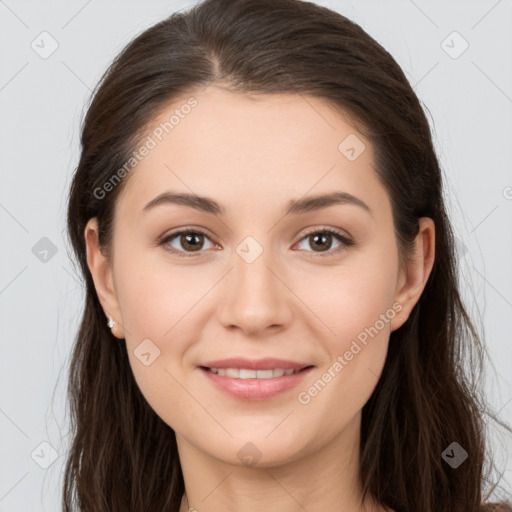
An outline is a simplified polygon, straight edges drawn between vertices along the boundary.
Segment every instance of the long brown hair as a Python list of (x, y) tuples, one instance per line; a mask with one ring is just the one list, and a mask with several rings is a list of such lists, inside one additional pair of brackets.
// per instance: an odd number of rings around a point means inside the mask
[[(106, 256), (111, 256), (112, 222), (116, 200), (130, 174), (106, 194), (97, 192), (126, 164), (151, 122), (177, 96), (214, 83), (225, 84), (234, 91), (302, 94), (320, 98), (347, 115), (375, 147), (377, 173), (389, 193), (400, 256), (405, 258), (418, 231), (418, 219), (423, 216), (433, 218), (436, 229), (435, 264), (421, 298), (402, 327), (391, 333), (387, 358), (380, 381), (363, 409), (360, 445), (360, 476), (364, 493), (399, 512), (474, 512), (482, 510), (512, 510), (508, 505), (484, 505), (483, 490), (490, 478), (484, 471), (486, 448), (484, 415), (490, 415), (479, 386), (486, 350), (464, 307), (459, 291), (453, 232), (443, 203), (442, 174), (433, 146), (429, 124), (418, 99), (402, 71), (391, 55), (359, 26), (336, 12), (309, 2), (294, 0), (207, 0), (187, 11), (176, 13), (140, 34), (119, 54), (100, 80), (90, 103), (81, 131), (81, 155), (70, 189), (67, 224), (68, 235), (85, 282), (85, 305), (72, 356), (68, 387), (73, 437), (64, 473), (63, 511), (104, 512), (178, 511), (184, 487), (174, 431), (159, 418), (144, 399), (132, 375), (124, 343), (115, 340), (109, 330), (86, 261), (84, 229), (89, 218), (98, 218), (100, 247)], [(454, 470), (441, 455), (455, 441), (468, 453), (468, 459)]]

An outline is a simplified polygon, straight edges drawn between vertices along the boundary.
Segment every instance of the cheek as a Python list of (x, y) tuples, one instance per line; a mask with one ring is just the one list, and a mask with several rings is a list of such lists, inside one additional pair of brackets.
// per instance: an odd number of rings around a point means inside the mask
[(385, 270), (374, 278), (369, 272), (364, 279), (357, 277), (346, 280), (339, 288), (330, 310), (330, 316), (336, 336), (340, 340), (342, 350), (349, 340), (357, 339), (364, 344), (368, 337), (372, 338), (380, 336), (388, 337), (390, 329), (390, 321), (395, 317), (395, 311), (392, 306), (394, 297), (393, 288), (386, 279), (381, 277), (386, 275)]
[[(170, 340), (174, 342), (180, 337), (175, 334), (186, 326), (191, 327), (189, 320), (194, 314), (194, 308), (213, 286), (218, 278), (211, 273), (207, 273), (198, 267), (173, 265), (163, 257), (152, 258), (142, 252), (138, 255), (133, 251), (128, 258), (120, 259), (118, 265), (119, 284), (116, 288), (125, 326), (128, 332), (126, 340), (131, 344), (137, 343), (144, 338), (149, 338), (162, 347)], [(150, 249), (155, 252), (161, 249)]]
[(381, 314), (394, 317), (395, 311), (392, 307), (396, 291), (398, 258), (393, 246), (383, 237), (380, 245), (377, 240), (368, 247), (353, 256), (347, 257), (346, 262), (337, 266), (330, 266), (317, 269), (314, 273), (303, 271), (301, 275), (307, 276), (305, 280), (301, 278), (294, 283), (294, 290), (300, 297), (309, 310), (314, 312), (320, 321), (318, 325), (322, 325), (331, 354), (333, 350), (341, 351), (362, 332), (360, 339), (364, 340), (365, 329), (377, 324), (378, 331), (382, 331), (385, 338), (391, 328), (386, 317), (384, 326), (381, 321)]
[(169, 413), (169, 397), (173, 397), (172, 402), (186, 408), (190, 399), (178, 382), (182, 382), (181, 369), (188, 346), (200, 339), (202, 326), (197, 317), (203, 304), (201, 300), (218, 280), (218, 276), (213, 276), (211, 269), (208, 274), (197, 268), (172, 266), (162, 258), (158, 263), (148, 264), (147, 258), (138, 257), (133, 250), (128, 257), (119, 259), (116, 263), (116, 270), (119, 277), (116, 289), (125, 327), (126, 347), (134, 377), (145, 398), (158, 413), (166, 411)]
[[(396, 288), (396, 272), (394, 254), (391, 249), (387, 255), (382, 253), (370, 254), (353, 266), (330, 270), (329, 279), (317, 280), (321, 287), (312, 288), (313, 282), (301, 290), (305, 301), (328, 328), (323, 329), (324, 334), (319, 341), (328, 354), (321, 370), (300, 389), (304, 393), (297, 400), (311, 411), (331, 410), (333, 430), (348, 422), (364, 405), (371, 395), (378, 381), (386, 359), (391, 323), (397, 312), (397, 304), (393, 307)], [(312, 416), (321, 418), (321, 414)]]
[(125, 273), (118, 289), (120, 306), (127, 328), (125, 333), (126, 345), (130, 364), (135, 381), (145, 399), (151, 407), (166, 423), (175, 428), (184, 412), (191, 406), (187, 386), (183, 387), (184, 382), (181, 367), (187, 347), (200, 337), (200, 330), (194, 321), (194, 306), (207, 291), (206, 284), (189, 273), (157, 267), (137, 266), (134, 259), (130, 261), (130, 272)]

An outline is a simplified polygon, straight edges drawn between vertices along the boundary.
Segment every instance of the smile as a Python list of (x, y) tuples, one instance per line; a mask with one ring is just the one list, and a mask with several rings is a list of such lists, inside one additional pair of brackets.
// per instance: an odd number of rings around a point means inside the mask
[(239, 400), (250, 401), (258, 401), (267, 400), (277, 396), (297, 387), (303, 380), (314, 368), (314, 366), (309, 366), (301, 368), (285, 368), (264, 369), (228, 368), (220, 368), (200, 366), (199, 369), (201, 372), (214, 387), (223, 393)]
[(290, 375), (302, 371), (299, 369), (287, 369), (281, 368), (262, 370), (258, 370), (239, 368), (208, 368), (209, 371), (220, 376), (223, 376), (240, 379), (269, 379), (283, 376), (284, 375)]

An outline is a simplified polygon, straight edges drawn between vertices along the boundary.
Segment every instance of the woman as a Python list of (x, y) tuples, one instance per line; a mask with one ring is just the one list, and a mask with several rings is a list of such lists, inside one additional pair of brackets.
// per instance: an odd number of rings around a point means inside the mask
[(468, 344), (482, 361), (482, 348), (459, 295), (453, 236), (442, 198), (442, 178), (427, 119), (412, 88), (394, 59), (356, 24), (326, 8), (296, 0), (207, 0), (185, 13), (178, 13), (146, 30), (124, 49), (101, 80), (83, 124), (81, 158), (69, 192), (68, 233), (86, 283), (86, 304), (72, 359), (69, 387), (74, 437), (65, 471), (63, 502), (65, 511), (180, 511), (319, 510), (420, 512), (498, 510), (483, 503), (484, 409), (474, 388), (477, 371), (462, 373)]

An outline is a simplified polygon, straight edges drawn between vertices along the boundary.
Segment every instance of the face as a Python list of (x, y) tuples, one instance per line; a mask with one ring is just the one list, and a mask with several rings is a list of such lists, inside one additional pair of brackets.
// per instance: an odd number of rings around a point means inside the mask
[[(400, 268), (389, 197), (375, 172), (373, 148), (337, 111), (318, 99), (296, 95), (242, 95), (211, 87), (176, 100), (156, 121), (147, 134), (155, 144), (132, 171), (116, 205), (112, 262), (104, 261), (95, 244), (95, 218), (86, 229), (89, 264), (102, 305), (121, 327), (135, 381), (152, 408), (176, 433), (178, 438), (220, 461), (238, 465), (257, 459), (260, 466), (284, 463), (320, 450), (360, 419), (361, 410), (375, 388), (385, 362), (390, 332), (402, 325), (420, 295), (432, 264), (433, 231), (430, 224), (422, 224), (422, 235), (418, 237), (418, 256), (407, 269)], [(191, 194), (192, 202), (161, 200), (150, 203), (162, 194)], [(168, 133), (161, 127), (178, 109), (179, 113)], [(232, 367), (215, 375), (204, 367)], [(279, 376), (283, 370), (295, 368), (295, 374)], [(194, 107), (183, 108), (193, 95)], [(234, 358), (246, 361), (217, 362)]]

